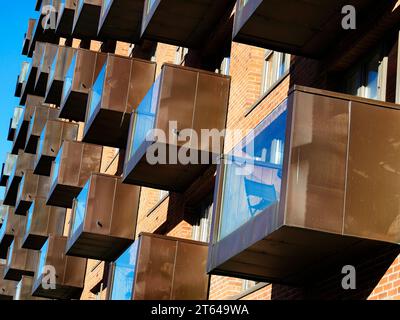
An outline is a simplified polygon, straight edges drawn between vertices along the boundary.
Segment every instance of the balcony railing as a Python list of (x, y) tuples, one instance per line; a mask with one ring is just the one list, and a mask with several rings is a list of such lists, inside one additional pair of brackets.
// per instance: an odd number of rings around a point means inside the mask
[(35, 271), (35, 267), (37, 263), (38, 259), (38, 253), (37, 251), (21, 248), (22, 240), (22, 236), (16, 236), (10, 246), (8, 252), (6, 265), (4, 273), (4, 279), (18, 281), (22, 280), (22, 276), (34, 276)]
[(36, 107), (34, 112), (29, 123), (27, 134), (27, 139), (25, 147), (25, 152), (29, 153), (36, 154), (38, 145), (39, 138), (47, 121), (52, 120), (58, 119), (59, 111), (57, 108), (46, 107), (42, 106), (43, 107)]
[(19, 184), (22, 179), (24, 172), (28, 170), (33, 170), (34, 163), (35, 159), (35, 155), (26, 153), (21, 150), (19, 152), (11, 174), (8, 179), (3, 202), (6, 205), (15, 206), (16, 202), (16, 199), (18, 191)]
[(73, 141), (77, 139), (78, 135), (79, 125), (75, 123), (67, 122), (56, 120), (48, 120), (44, 128), (41, 133), (38, 144), (36, 159), (34, 167), (34, 173), (41, 175), (50, 176), (52, 163), (55, 159), (59, 151), (64, 140)]
[(95, 173), (100, 171), (103, 148), (104, 147), (96, 145), (70, 141), (64, 141), (62, 146), (52, 166), (51, 175), (51, 186), (49, 195), (47, 199), (47, 205), (62, 207), (67, 208), (72, 208), (73, 199), (77, 197), (92, 173)]
[(146, 39), (167, 43), (173, 45), (191, 48), (202, 48), (210, 35), (224, 16), (230, 13), (234, 5), (235, 0), (222, 0), (218, 1), (208, 0), (200, 2), (192, 1), (168, 0), (146, 0), (142, 25), (141, 36)]
[(25, 227), (26, 217), (22, 216), (16, 215), (13, 207), (3, 205), (0, 207), (2, 218), (2, 225), (0, 229), (0, 259), (6, 259), (9, 246), (10, 246), (15, 236), (22, 234)]
[(54, 44), (46, 43), (40, 59), (40, 63), (39, 64), (35, 81), (34, 93), (39, 96), (45, 96), (46, 92), (47, 84), (49, 76), (51, 69), (52, 63), (57, 53), (58, 45)]
[[(52, 299), (80, 299), (84, 287), (87, 261), (87, 259), (76, 257), (67, 256), (63, 254), (67, 242), (67, 238), (50, 235), (48, 239), (41, 249), (40, 254), (39, 262), (37, 266), (32, 295), (34, 296)], [(49, 290), (42, 287), (43, 278), (47, 273), (44, 266), (54, 266), (56, 273), (56, 284), (55, 289)]]
[(76, 0), (62, 0), (61, 3), (57, 9), (57, 13), (58, 13), (57, 17), (56, 34), (63, 37), (70, 37), (72, 33), (73, 24), (74, 20), (74, 16), (76, 7)]
[(89, 90), (92, 86), (94, 81), (97, 77), (106, 58), (105, 54), (83, 49), (77, 49), (70, 64), (64, 80), (61, 102), (60, 118), (84, 122), (85, 120), (86, 109)]
[(12, 154), (7, 152), (5, 162), (3, 163), (2, 168), (0, 180), (0, 186), (4, 186), (3, 187), (7, 186), (7, 184), (8, 180), (11, 175), (15, 164), (17, 160), (17, 155)]
[(16, 88), (14, 93), (15, 97), (21, 97), (22, 92), (24, 84), (25, 80), (26, 81), (30, 65), (28, 62), (23, 62), (21, 67), (21, 71), (17, 78)]
[[(230, 78), (213, 73), (167, 64), (163, 66), (161, 74), (136, 110), (132, 117), (127, 149), (127, 153), (124, 171), (124, 183), (130, 183), (164, 190), (181, 192), (185, 189), (215, 162), (222, 150), (223, 132), (225, 128), (230, 84)], [(185, 149), (192, 156), (190, 161), (178, 159), (178, 153), (182, 154)], [(218, 136), (209, 144), (210, 137), (204, 137), (203, 130), (213, 133), (218, 132)], [(151, 165), (146, 154), (156, 150), (152, 155), (159, 154)], [(213, 114), (212, 118), (204, 115)], [(187, 131), (191, 131), (188, 138)]]
[(47, 240), (50, 234), (57, 236), (62, 236), (63, 233), (66, 215), (66, 209), (64, 208), (48, 206), (46, 204), (46, 198), (42, 197), (36, 197), (28, 212), (25, 233), (22, 247), (27, 249), (40, 250)]
[(8, 141), (14, 141), (16, 131), (21, 118), (23, 116), (24, 110), (24, 109), (20, 107), (15, 107), (14, 110), (13, 116), (10, 120), (10, 125), (7, 138)]
[(36, 19), (29, 19), (28, 22), (28, 27), (26, 32), (24, 36), (23, 44), (22, 49), (22, 55), (27, 55), (28, 53), (31, 41), (32, 41), (34, 28), (36, 23)]
[(103, 0), (98, 32), (100, 38), (112, 39), (132, 43), (136, 43), (140, 40), (141, 28), (144, 6), (144, 1), (116, 0)]
[(384, 247), (399, 243), (399, 228), (395, 223), (399, 217), (398, 209), (388, 204), (395, 202), (399, 151), (390, 141), (400, 139), (393, 130), (400, 118), (400, 112), (397, 105), (314, 89), (295, 86), (285, 101), (275, 109), (236, 147), (222, 160), (217, 179), (213, 233), (207, 270), (211, 273), (268, 282), (275, 282), (297, 285), (329, 267), (346, 259), (347, 263), (355, 263), (369, 254)]
[(131, 113), (135, 110), (151, 87), (154, 81), (156, 68), (155, 63), (113, 55), (109, 54), (89, 93), (88, 104), (86, 110), (86, 117), (83, 141), (118, 148), (126, 148)]
[[(207, 258), (207, 244), (199, 242), (144, 233), (140, 235), (138, 240), (124, 253), (120, 257), (113, 266), (109, 284), (109, 300), (207, 300), (208, 293), (209, 278), (205, 271), (205, 266)], [(166, 264), (170, 267), (165, 268)]]
[(71, 227), (67, 245), (66, 253), (69, 255), (77, 256), (104, 261), (114, 261), (133, 243), (135, 234), (140, 192), (140, 187), (122, 184), (122, 179), (119, 177), (100, 174), (93, 174), (75, 200), (72, 211)]
[(28, 211), (31, 207), (32, 203), (36, 197), (47, 197), (48, 193), (50, 189), (50, 177), (37, 175), (33, 173), (33, 170), (25, 170), (23, 177), (20, 183), (17, 196), (15, 210), (15, 214), (22, 215), (27, 215)]
[(102, 0), (78, 0), (77, 5), (75, 11), (72, 35), (77, 38), (90, 39), (97, 39), (97, 34), (100, 16), (101, 12)]
[(44, 102), (53, 104), (60, 105), (64, 80), (70, 64), (76, 51), (76, 49), (68, 47), (60, 46), (59, 45), (56, 56), (53, 59), (51, 64), (50, 71), (48, 78), (47, 87)]
[(14, 297), (16, 293), (17, 286), (17, 282), (9, 280), (4, 280), (2, 276), (4, 273), (5, 266), (4, 265), (0, 265), (0, 300), (13, 300)]

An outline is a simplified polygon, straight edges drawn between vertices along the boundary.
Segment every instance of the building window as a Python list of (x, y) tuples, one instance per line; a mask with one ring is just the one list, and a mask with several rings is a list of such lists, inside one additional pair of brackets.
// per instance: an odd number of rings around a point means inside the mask
[(379, 52), (376, 52), (358, 65), (350, 70), (345, 78), (345, 87), (344, 91), (345, 93), (361, 97), (379, 100), (385, 100), (384, 88), (384, 84), (386, 69), (385, 71), (383, 60)]
[(264, 68), (263, 72), (262, 85), (262, 90), (261, 94), (265, 93), (277, 82), (285, 75), (288, 70), (290, 66), (290, 55), (285, 53), (278, 52), (269, 50), (267, 50), (265, 56)]
[(212, 217), (213, 205), (209, 200), (204, 202), (199, 206), (200, 215), (199, 213), (197, 220), (194, 225), (193, 228), (192, 235), (192, 239), (197, 241), (206, 242), (208, 243), (210, 238), (211, 223)]

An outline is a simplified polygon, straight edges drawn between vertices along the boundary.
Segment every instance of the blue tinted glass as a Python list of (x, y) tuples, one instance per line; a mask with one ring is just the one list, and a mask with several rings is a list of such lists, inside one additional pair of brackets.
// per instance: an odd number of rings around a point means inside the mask
[(24, 175), (18, 187), (17, 200), (17, 201), (21, 199), (22, 191), (25, 184), (25, 175)]
[(5, 234), (7, 226), (6, 227), (8, 219), (8, 215), (9, 214), (5, 215), (2, 225), (0, 229), (0, 240), (2, 240)]
[(105, 81), (106, 69), (106, 65), (105, 63), (97, 78), (92, 88), (91, 93), (90, 101), (89, 112), (87, 120), (88, 122), (90, 120), (95, 110), (100, 103), (101, 101), (102, 94), (104, 81)]
[(13, 241), (9, 248), (9, 251), (7, 259), (7, 265), (10, 265), (11, 261), (12, 261), (13, 251), (15, 243), (15, 241)]
[(43, 151), (44, 139), (45, 141), (46, 126), (42, 131), (39, 139), (39, 143), (37, 153), (39, 156), (39, 158), (41, 154), (42, 156)]
[(48, 81), (48, 88), (50, 87), (54, 78), (56, 66), (57, 64), (57, 55), (56, 55), (53, 60), (51, 67), (49, 76)]
[(49, 241), (47, 240), (40, 251), (40, 255), (38, 267), (37, 277), (38, 278), (43, 274), (46, 260), (47, 253), (48, 249)]
[(62, 149), (61, 149), (58, 154), (54, 162), (54, 169), (52, 173), (51, 187), (53, 186), (58, 177), (59, 172), (60, 164), (62, 153)]
[(73, 79), (76, 62), (77, 57), (77, 53), (75, 53), (72, 60), (65, 77), (64, 80), (63, 91), (62, 96), (62, 100), (63, 102), (66, 98), (72, 86)]
[(278, 205), (281, 188), (282, 171), (284, 151), (287, 111), (286, 101), (278, 107), (258, 125), (246, 139), (229, 153), (226, 158), (223, 193), (222, 201), (219, 238), (222, 239), (236, 230), (255, 216), (270, 207)]
[(29, 211), (28, 211), (26, 227), (26, 234), (28, 234), (30, 230), (32, 222), (34, 209), (34, 205), (33, 203), (30, 207)]
[(71, 235), (72, 235), (77, 231), (84, 221), (86, 205), (88, 196), (90, 183), (90, 178), (81, 191), (76, 200), (76, 201), (73, 224), (72, 229)]
[(113, 278), (113, 284), (111, 294), (111, 300), (132, 300), (133, 287), (135, 272), (138, 247), (139, 241), (135, 241), (129, 249), (124, 253), (116, 260)]
[(131, 139), (130, 154), (130, 159), (133, 155), (146, 139), (148, 135), (155, 126), (155, 122), (157, 103), (158, 96), (160, 83), (160, 76), (153, 85), (140, 104), (135, 112), (135, 119), (134, 126), (132, 132), (133, 135)]

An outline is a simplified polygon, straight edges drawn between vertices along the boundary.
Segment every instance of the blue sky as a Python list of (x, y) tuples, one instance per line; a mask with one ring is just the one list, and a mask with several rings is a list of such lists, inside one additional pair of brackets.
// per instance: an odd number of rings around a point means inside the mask
[[(27, 28), (29, 17), (36, 18), (39, 14), (34, 10), (36, 1), (34, 0), (15, 0), (13, 1), (2, 1), (0, 13), (0, 106), (0, 164), (4, 162), (5, 156), (11, 147), (11, 143), (7, 141), (7, 136), (10, 118), (12, 117), (14, 107), (18, 105), (19, 101), (14, 95), (15, 86), (17, 77), (20, 71), (21, 65), (23, 61), (28, 61), (27, 57), (21, 54), (23, 38)], [(3, 187), (0, 190), (0, 198), (3, 198)]]

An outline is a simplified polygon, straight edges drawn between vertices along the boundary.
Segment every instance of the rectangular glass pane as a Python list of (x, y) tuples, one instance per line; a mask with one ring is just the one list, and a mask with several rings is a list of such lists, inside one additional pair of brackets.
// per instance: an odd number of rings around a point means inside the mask
[(375, 55), (371, 61), (367, 64), (366, 71), (366, 77), (367, 75), (366, 84), (366, 88), (365, 97), (368, 98), (373, 99), (377, 99), (379, 98), (378, 94), (379, 86), (378, 80), (379, 68), (380, 61), (379, 60), (379, 56)]
[(31, 205), (28, 211), (27, 217), (26, 230), (26, 234), (28, 234), (30, 230), (32, 223), (34, 209), (35, 205)]
[(39, 140), (38, 148), (37, 153), (39, 158), (42, 155), (43, 151), (44, 142), (45, 138), (46, 131), (46, 127), (42, 130)]
[(72, 235), (76, 232), (83, 223), (84, 221), (86, 206), (89, 192), (90, 180), (91, 182), (90, 178), (78, 196), (76, 200), (74, 216), (73, 224), (71, 234)]
[(116, 260), (115, 265), (113, 277), (113, 284), (111, 294), (111, 300), (132, 300), (134, 277), (135, 279), (135, 273), (138, 248), (139, 241), (135, 241), (128, 250), (127, 250)]
[(89, 112), (87, 120), (88, 121), (91, 119), (95, 110), (101, 102), (103, 88), (104, 80), (105, 82), (106, 69), (106, 65), (105, 63), (97, 78), (92, 88), (90, 101)]
[(227, 163), (225, 165), (224, 182), (222, 197), (219, 238), (222, 239), (236, 230), (255, 216), (272, 206), (277, 207), (279, 203), (280, 194), (281, 190), (284, 149), (287, 120), (287, 102), (285, 101), (269, 115), (237, 146), (226, 156)]
[(58, 154), (55, 160), (53, 166), (54, 164), (54, 169), (53, 171), (51, 183), (51, 187), (53, 186), (56, 181), (58, 177), (60, 167), (60, 163), (62, 154), (62, 149), (61, 149)]
[(36, 277), (38, 278), (44, 273), (44, 269), (46, 260), (47, 253), (48, 251), (49, 241), (47, 240), (40, 251), (40, 256), (38, 266), (38, 271)]
[(12, 260), (13, 253), (13, 249), (14, 247), (15, 241), (13, 241), (9, 248), (9, 253), (7, 261), (7, 265), (10, 265)]
[(64, 81), (62, 97), (62, 100), (65, 101), (67, 95), (71, 89), (73, 80), (77, 57), (77, 53), (75, 53), (72, 60), (65, 77)]
[(57, 59), (58, 61), (57, 56), (59, 55), (56, 55), (53, 60), (50, 71), (48, 81), (48, 86), (49, 88), (54, 78), (56, 68), (57, 64)]
[(16, 129), (19, 123), (21, 118), (22, 118), (24, 112), (22, 111), (25, 109), (18, 107), (14, 109), (14, 112), (11, 125), (11, 128)]

